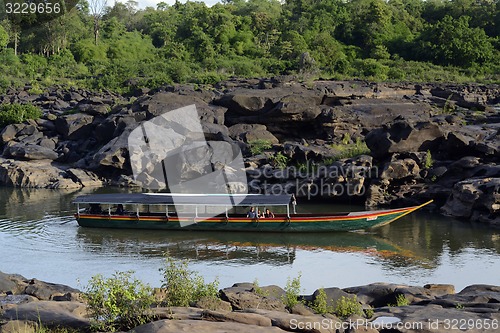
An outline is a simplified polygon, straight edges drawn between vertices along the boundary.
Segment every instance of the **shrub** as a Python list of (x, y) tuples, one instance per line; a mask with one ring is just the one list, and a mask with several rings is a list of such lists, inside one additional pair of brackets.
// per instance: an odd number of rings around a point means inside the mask
[(42, 111), (37, 107), (30, 104), (25, 104), (14, 103), (10, 104), (0, 104), (0, 128), (10, 124), (21, 123), (28, 119), (37, 119), (42, 116)]
[(283, 169), (287, 166), (290, 158), (282, 154), (282, 152), (278, 152), (278, 153), (274, 155), (269, 157), (270, 162), (272, 163), (274, 167), (281, 169)]
[(250, 151), (252, 155), (257, 155), (261, 154), (264, 150), (269, 149), (273, 146), (269, 140), (261, 139), (256, 139), (248, 142)]
[(391, 307), (395, 306), (398, 307), (402, 306), (406, 306), (410, 304), (409, 300), (402, 294), (398, 294), (396, 297), (396, 304), (389, 304), (387, 305)]
[(360, 137), (356, 138), (355, 143), (351, 144), (348, 143), (347, 138), (346, 140), (347, 135), (343, 137), (342, 144), (335, 144), (330, 146), (339, 152), (338, 153), (335, 158), (339, 159), (350, 158), (365, 154), (369, 154), (370, 151), (366, 144)]
[(188, 306), (202, 298), (217, 298), (218, 294), (218, 279), (210, 283), (206, 284), (203, 278), (195, 272), (188, 269), (189, 260), (176, 260), (166, 255), (165, 267), (161, 269), (164, 277), (162, 288), (167, 289), (166, 302), (167, 306)]
[(136, 279), (132, 279), (132, 272), (115, 272), (111, 278), (106, 279), (101, 275), (93, 276), (85, 290), (84, 296), (87, 300), (87, 304), (93, 328), (102, 331), (114, 331), (118, 329), (130, 329), (138, 325), (144, 324), (151, 320), (152, 316), (150, 309), (154, 301), (152, 290), (149, 286)]
[(427, 150), (424, 166), (427, 170), (428, 169), (432, 167), (434, 163), (430, 150)]
[(362, 316), (363, 314), (362, 307), (360, 303), (358, 303), (357, 298), (356, 296), (350, 297), (348, 297), (342, 296), (338, 301), (335, 307), (334, 313), (339, 317), (344, 319), (354, 314)]
[(327, 305), (327, 296), (325, 290), (322, 288), (320, 288), (313, 303), (311, 307), (314, 311), (320, 314), (332, 313), (334, 311), (333, 307)]
[(294, 306), (300, 302), (299, 299), (298, 300), (301, 290), (301, 285), (300, 281), (301, 275), (300, 272), (297, 277), (292, 279), (289, 277), (287, 281), (286, 285), (284, 289), (285, 290), (285, 294), (283, 298), (283, 301), (288, 309), (292, 309)]

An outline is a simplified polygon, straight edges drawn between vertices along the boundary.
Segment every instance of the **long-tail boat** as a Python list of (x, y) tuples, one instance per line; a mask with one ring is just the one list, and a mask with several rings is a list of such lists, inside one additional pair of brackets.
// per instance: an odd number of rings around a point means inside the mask
[[(293, 195), (220, 194), (128, 193), (130, 194), (91, 194), (77, 197), (74, 202), (77, 206), (75, 217), (79, 225), (83, 227), (182, 230), (225, 231), (300, 232), (320, 232), (360, 230), (376, 228), (390, 223), (432, 202), (432, 200), (417, 206), (403, 208), (369, 211), (338, 213), (295, 213), (296, 202)], [(258, 213), (267, 209), (275, 209), (281, 211), (264, 216)]]

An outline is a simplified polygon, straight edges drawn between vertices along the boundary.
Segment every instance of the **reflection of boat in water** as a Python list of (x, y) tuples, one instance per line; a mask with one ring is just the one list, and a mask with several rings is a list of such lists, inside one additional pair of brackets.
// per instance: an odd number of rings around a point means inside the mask
[[(386, 225), (430, 203), (430, 201), (419, 206), (373, 211), (338, 213), (310, 214), (295, 214), (289, 206), (295, 207), (295, 201), (292, 195), (211, 194), (133, 193), (135, 194), (97, 194), (77, 197), (74, 201), (78, 206), (75, 216), (79, 225), (83, 227), (143, 229), (186, 230), (193, 231), (298, 232), (320, 232), (343, 231), (369, 229)], [(285, 213), (270, 213), (264, 217), (258, 213), (260, 207), (266, 212), (266, 207), (282, 207), (286, 209)], [(251, 208), (247, 214), (238, 213), (232, 210), (240, 207)], [(80, 204), (89, 205), (89, 209), (81, 212)], [(141, 211), (141, 206), (146, 206), (148, 211)], [(107, 210), (102, 210), (101, 205), (107, 205)], [(124, 205), (128, 205), (131, 209), (125, 210)], [(150, 211), (151, 206), (158, 211)], [(174, 206), (176, 211), (171, 211)], [(116, 205), (116, 209), (111, 208)]]
[(171, 257), (194, 259), (205, 261), (234, 261), (240, 264), (266, 262), (276, 265), (283, 265), (294, 261), (297, 250), (366, 253), (364, 254), (385, 257), (405, 257), (412, 256), (411, 252), (406, 251), (384, 239), (370, 234), (358, 233), (340, 233), (330, 234), (318, 233), (296, 234), (285, 233), (227, 232), (223, 233), (211, 232), (200, 232), (192, 233), (181, 231), (158, 232), (145, 230), (138, 233), (133, 230), (111, 230), (79, 228), (77, 236), (89, 251), (102, 252), (107, 255), (111, 253), (115, 256), (139, 255), (149, 257), (162, 257), (167, 251)]

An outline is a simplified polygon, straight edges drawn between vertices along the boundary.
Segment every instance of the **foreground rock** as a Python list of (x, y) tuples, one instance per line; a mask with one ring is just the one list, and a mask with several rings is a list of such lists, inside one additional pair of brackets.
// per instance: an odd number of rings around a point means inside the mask
[[(158, 333), (181, 332), (315, 332), (342, 333), (346, 332), (395, 333), (420, 332), (445, 333), (456, 329), (468, 332), (498, 332), (500, 321), (500, 286), (482, 285), (472, 285), (455, 294), (453, 285), (430, 284), (422, 287), (385, 283), (379, 283), (342, 289), (336, 288), (324, 288), (330, 313), (315, 314), (314, 304), (321, 293), (317, 290), (311, 295), (299, 296), (309, 307), (300, 303), (291, 309), (286, 308), (280, 296), (284, 295), (284, 290), (276, 286), (259, 287), (250, 283), (239, 283), (220, 291), (221, 297), (227, 300), (230, 306), (217, 309), (194, 307), (153, 307), (154, 318), (152, 322), (134, 328), (128, 332)], [(41, 325), (45, 328), (69, 328), (79, 332), (89, 332), (90, 326), (85, 304), (79, 291), (67, 286), (49, 283), (0, 272), (0, 332), (35, 332)], [(365, 311), (353, 311), (354, 307)], [(347, 300), (348, 306), (340, 304)], [(338, 316), (343, 310), (343, 317)]]

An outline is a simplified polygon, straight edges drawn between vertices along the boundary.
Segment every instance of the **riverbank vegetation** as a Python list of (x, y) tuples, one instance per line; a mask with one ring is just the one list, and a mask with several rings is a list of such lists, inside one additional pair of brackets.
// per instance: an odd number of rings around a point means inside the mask
[(67, 14), (49, 21), (42, 21), (30, 15), (23, 18), (7, 16), (0, 24), (0, 90), (27, 85), (30, 91), (39, 92), (46, 86), (57, 84), (127, 92), (138, 87), (152, 87), (175, 82), (214, 83), (232, 76), (257, 77), (291, 74), (307, 80), (320, 77), (338, 79), (360, 78), (378, 81), (411, 81), (498, 82), (500, 65), (499, 17), (498, 0), (435, 0), (431, 1), (415, 0), (321, 0), (317, 1), (303, 0), (227, 0), (210, 7), (201, 2), (176, 3), (171, 6), (161, 2), (154, 8), (139, 9), (135, 1), (109, 3), (104, 0), (89, 1), (81, 0)]

